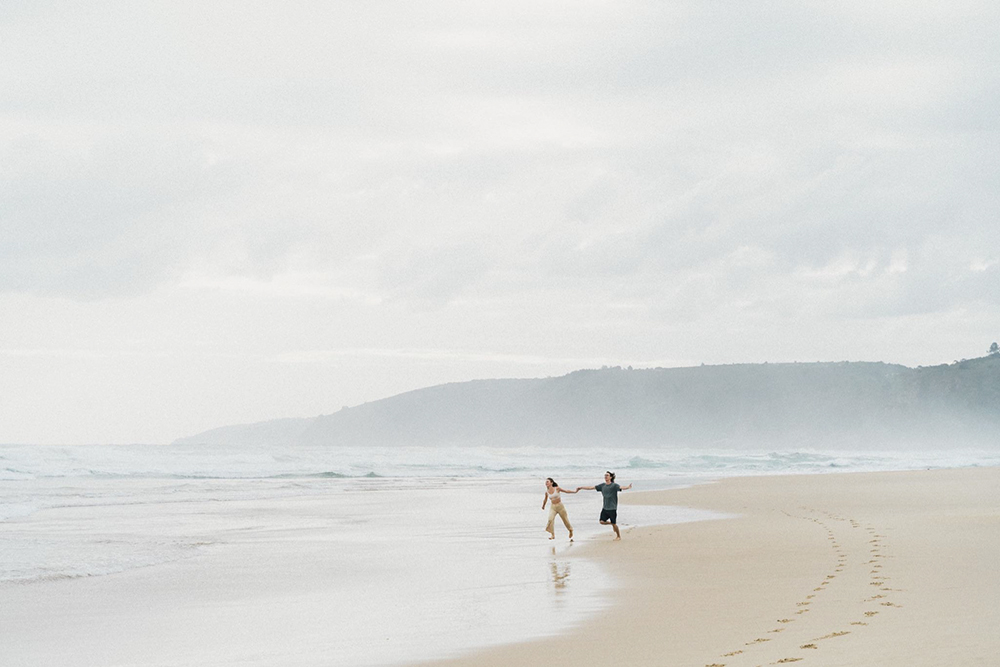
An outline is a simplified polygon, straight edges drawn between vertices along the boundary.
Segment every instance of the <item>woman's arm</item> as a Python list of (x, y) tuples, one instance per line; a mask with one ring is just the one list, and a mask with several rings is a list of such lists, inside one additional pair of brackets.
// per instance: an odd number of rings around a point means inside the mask
[(577, 490), (570, 490), (559, 487), (556, 488), (561, 492), (568, 493), (572, 494), (577, 493)]
[(580, 486), (582, 487), (577, 487), (576, 491), (585, 490), (595, 490), (595, 486)]
[(544, 495), (543, 503), (541, 508), (544, 510), (549, 497), (549, 494), (546, 492)]

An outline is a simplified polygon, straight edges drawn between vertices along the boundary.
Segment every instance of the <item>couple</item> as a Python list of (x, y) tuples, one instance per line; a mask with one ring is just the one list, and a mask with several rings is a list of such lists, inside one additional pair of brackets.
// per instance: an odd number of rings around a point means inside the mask
[(605, 482), (596, 486), (578, 487), (574, 490), (561, 489), (551, 477), (545, 480), (546, 491), (542, 506), (543, 511), (547, 504), (551, 500), (546, 531), (550, 533), (550, 539), (555, 539), (554, 528), (554, 517), (558, 514), (569, 532), (570, 541), (573, 541), (573, 530), (568, 518), (566, 510), (560, 496), (561, 492), (570, 493), (576, 493), (581, 490), (597, 490), (603, 494), (603, 508), (600, 515), (600, 524), (605, 525), (611, 525), (616, 535), (616, 540), (620, 540), (621, 536), (617, 523), (617, 492), (631, 489), (632, 483), (623, 488), (615, 482), (615, 473), (608, 471), (604, 475)]

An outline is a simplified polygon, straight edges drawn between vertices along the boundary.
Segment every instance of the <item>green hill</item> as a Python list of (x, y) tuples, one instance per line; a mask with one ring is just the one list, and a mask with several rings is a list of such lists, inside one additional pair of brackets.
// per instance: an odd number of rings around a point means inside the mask
[[(941, 366), (914, 368), (891, 364), (858, 362), (786, 364), (754, 364), (681, 368), (583, 370), (554, 378), (481, 380), (435, 386), (394, 396), (312, 419), (289, 421), (290, 434), (269, 434), (277, 442), (338, 445), (539, 445), (560, 446), (823, 447), (827, 448), (1000, 446), (1000, 354)], [(229, 431), (225, 428), (182, 439), (186, 442), (214, 442)], [(236, 438), (251, 438), (255, 428), (243, 425)]]

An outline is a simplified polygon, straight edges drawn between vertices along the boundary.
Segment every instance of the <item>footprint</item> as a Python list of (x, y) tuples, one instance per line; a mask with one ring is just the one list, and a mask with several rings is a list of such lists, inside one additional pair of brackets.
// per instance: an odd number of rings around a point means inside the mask
[(758, 638), (750, 642), (746, 643), (745, 645), (749, 646), (770, 641), (770, 639), (768, 638)]
[(799, 648), (802, 649), (819, 649), (817, 648), (819, 647), (814, 644), (810, 643), (809, 644), (805, 644), (800, 646)]
[(777, 664), (794, 662), (802, 660), (802, 658), (785, 658), (777, 661)]
[(851, 633), (848, 631), (839, 631), (837, 632), (831, 633), (822, 637), (818, 638), (813, 641), (818, 641), (826, 639), (838, 637), (846, 635)]
[(802, 602), (796, 603), (796, 605), (801, 607), (803, 606), (807, 606), (811, 604), (811, 602), (805, 601), (807, 602)]
[(729, 657), (741, 654), (745, 651), (742, 650), (737, 650), (725, 654), (721, 657)]
[(867, 626), (868, 624), (864, 622), (858, 621), (854, 621), (856, 622), (852, 622), (851, 625), (856, 626)]
[(783, 623), (789, 623), (794, 622), (794, 619), (778, 619), (778, 621), (776, 622)]
[(777, 628), (775, 629), (769, 630), (769, 633), (777, 633), (781, 632), (785, 630), (785, 628)]
[(706, 667), (725, 667), (725, 665), (723, 664), (717, 663), (713, 663), (705, 666)]
[(878, 614), (878, 612), (876, 611), (869, 611), (864, 613), (867, 618)]
[(890, 602), (883, 602), (885, 603), (881, 603), (881, 606), (902, 608), (901, 607), (903, 606)]
[(806, 613), (810, 611), (809, 609), (802, 609), (798, 611), (795, 613), (800, 615)]

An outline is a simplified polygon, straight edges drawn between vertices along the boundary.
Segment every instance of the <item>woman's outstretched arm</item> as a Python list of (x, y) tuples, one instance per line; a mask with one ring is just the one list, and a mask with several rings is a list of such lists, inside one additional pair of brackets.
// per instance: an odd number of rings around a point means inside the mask
[(572, 494), (577, 493), (578, 490), (573, 490), (565, 489), (561, 487), (555, 487), (561, 492), (568, 493)]
[(580, 486), (582, 487), (577, 487), (576, 491), (585, 490), (595, 490), (595, 486)]

